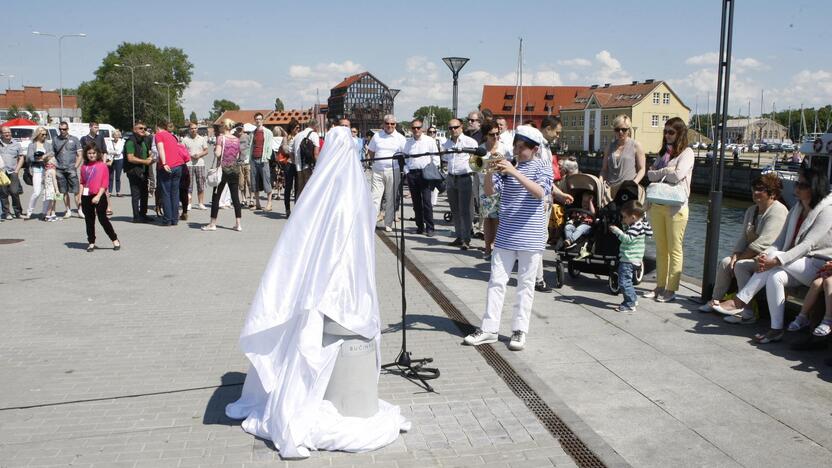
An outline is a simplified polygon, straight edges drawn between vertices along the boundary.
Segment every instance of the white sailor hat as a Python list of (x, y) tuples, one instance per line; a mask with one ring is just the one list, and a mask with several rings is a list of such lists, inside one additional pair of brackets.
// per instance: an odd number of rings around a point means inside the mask
[(515, 139), (519, 138), (529, 144), (535, 146), (539, 146), (543, 145), (544, 138), (541, 132), (537, 129), (529, 125), (519, 125), (515, 130)]

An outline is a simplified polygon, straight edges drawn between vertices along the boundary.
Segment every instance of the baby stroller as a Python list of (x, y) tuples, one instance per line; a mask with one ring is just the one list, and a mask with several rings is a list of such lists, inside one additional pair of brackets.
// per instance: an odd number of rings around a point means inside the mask
[[(621, 225), (620, 207), (632, 199), (643, 199), (643, 188), (634, 182), (628, 181), (621, 184), (612, 201), (601, 207), (605, 194), (605, 187), (599, 178), (589, 174), (572, 174), (567, 177), (565, 183), (566, 190), (574, 199), (573, 203), (564, 209), (567, 217), (576, 211), (582, 211), (581, 200), (584, 193), (589, 192), (593, 194), (593, 201), (598, 208), (591, 233), (577, 240), (578, 247), (574, 249), (567, 249), (561, 244), (557, 250), (556, 271), (558, 287), (563, 284), (564, 262), (566, 271), (571, 278), (577, 278), (581, 273), (585, 273), (608, 277), (608, 286), (611, 294), (618, 294), (620, 290), (617, 271), (619, 260), (619, 239), (608, 230), (610, 225)], [(634, 284), (640, 284), (644, 274), (644, 266), (643, 262), (634, 279)], [(589, 255), (579, 259), (579, 252), (585, 247)]]

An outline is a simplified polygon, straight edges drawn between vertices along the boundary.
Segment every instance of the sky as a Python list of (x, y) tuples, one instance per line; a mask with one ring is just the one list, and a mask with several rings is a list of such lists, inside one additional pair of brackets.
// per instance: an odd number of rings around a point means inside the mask
[[(206, 118), (214, 99), (230, 99), (244, 108), (272, 108), (276, 96), (289, 108), (309, 108), (318, 97), (325, 103), (330, 89), (348, 75), (368, 71), (390, 87), (402, 89), (395, 102), (398, 119), (409, 119), (420, 105), (452, 106), (452, 75), (440, 58), (450, 55), (471, 58), (460, 74), (459, 114), (475, 109), (481, 98), (483, 84), (515, 84), (520, 37), (524, 45), (524, 83), (528, 85), (563, 85), (622, 84), (650, 78), (667, 81), (692, 111), (706, 112), (709, 93), (711, 112), (715, 107), (721, 7), (720, 0), (560, 1), (476, 1), (437, 2), (319, 1), (315, 3), (250, 0), (240, 4), (210, 0), (177, 2), (150, 0), (141, 1), (142, 10), (121, 7), (122, 2), (64, 2), (41, 0), (37, 9), (22, 1), (4, 5), (4, 33), (0, 39), (0, 74), (13, 74), (12, 89), (26, 85), (58, 88), (57, 45), (56, 39), (31, 35), (34, 30), (58, 34), (85, 32), (86, 38), (66, 38), (63, 43), (63, 85), (69, 88), (91, 79), (104, 56), (123, 42), (146, 42), (183, 49), (194, 65), (192, 81), (182, 97), (184, 110)], [(759, 115), (762, 91), (764, 112), (832, 103), (832, 54), (830, 50), (832, 2), (825, 0), (736, 0), (729, 113), (747, 115), (749, 101), (752, 115)], [(6, 77), (0, 77), (0, 86), (7, 86)]]

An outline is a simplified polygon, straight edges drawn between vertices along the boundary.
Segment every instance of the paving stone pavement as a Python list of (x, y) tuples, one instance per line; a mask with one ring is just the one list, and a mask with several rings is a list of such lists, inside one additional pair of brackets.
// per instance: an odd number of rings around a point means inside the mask
[[(617, 454), (633, 466), (828, 466), (832, 449), (832, 368), (823, 363), (829, 352), (793, 352), (788, 345), (799, 337), (789, 332), (784, 342), (757, 347), (749, 343), (751, 337), (768, 327), (767, 317), (752, 327), (726, 324), (719, 315), (696, 312), (698, 305), (687, 298), (699, 295), (697, 287), (684, 283), (676, 303), (662, 304), (642, 298), (636, 314), (621, 314), (612, 310), (622, 299), (607, 292), (607, 279), (584, 275), (574, 279), (566, 277), (566, 285), (550, 294), (536, 293), (526, 350), (512, 354), (512, 365), (537, 386), (539, 393), (549, 391), (550, 406), (563, 405), (589, 427), (590, 438), (595, 433)], [(450, 223), (440, 222), (434, 238), (414, 234), (415, 228), (406, 228), (408, 253), (428, 276), (455, 295), (469, 322), (479, 325), (484, 310), (489, 269), (479, 250), (462, 251), (446, 244), (452, 240)], [(501, 342), (492, 346), (504, 352), (509, 336), (514, 289), (509, 287), (503, 311)], [(554, 251), (545, 252), (546, 278), (552, 284), (555, 261)], [(656, 285), (652, 274), (638, 290), (643, 292)], [(435, 217), (439, 220), (447, 208), (441, 204)], [(474, 241), (473, 248), (482, 247), (482, 241)]]
[[(55, 223), (12, 221), (0, 223), (0, 238), (22, 238), (24, 242), (0, 246), (5, 265), (0, 280), (3, 302), (0, 319), (0, 467), (43, 466), (121, 467), (258, 466), (373, 466), (384, 467), (471, 466), (518, 467), (575, 466), (573, 461), (488, 364), (469, 348), (461, 346), (461, 332), (408, 273), (408, 308), (413, 325), (407, 337), (415, 357), (431, 355), (443, 374), (433, 383), (438, 393), (427, 393), (400, 376), (381, 373), (379, 396), (402, 407), (403, 414), (413, 422), (413, 429), (386, 448), (365, 454), (319, 452), (301, 462), (283, 462), (270, 445), (243, 432), (238, 423), (224, 418), (223, 407), (238, 397), (247, 364), (237, 346), (238, 333), (260, 277), (285, 220), (282, 214), (244, 211), (242, 234), (225, 228), (209, 234), (197, 229), (209, 219), (206, 211), (191, 211), (191, 219), (173, 228), (129, 224), (129, 198), (114, 198), (114, 225), (124, 247), (114, 253), (99, 227), (98, 251), (86, 254), (83, 221), (76, 218)], [(377, 240), (377, 279), (384, 329), (382, 355), (392, 361), (400, 347), (400, 308), (395, 257)], [(219, 216), (220, 226), (233, 226), (233, 212), (224, 209)]]

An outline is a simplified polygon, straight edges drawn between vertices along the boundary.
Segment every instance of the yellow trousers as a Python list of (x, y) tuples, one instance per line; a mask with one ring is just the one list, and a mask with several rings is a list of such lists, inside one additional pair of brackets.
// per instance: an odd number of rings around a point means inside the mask
[(684, 236), (688, 219), (689, 210), (687, 204), (675, 214), (671, 213), (674, 207), (663, 205), (652, 205), (649, 211), (650, 221), (653, 229), (656, 246), (657, 276), (657, 287), (672, 292), (678, 291), (683, 267), (683, 248)]

